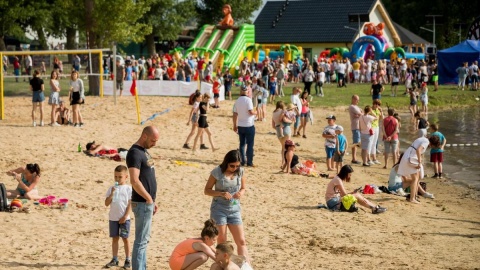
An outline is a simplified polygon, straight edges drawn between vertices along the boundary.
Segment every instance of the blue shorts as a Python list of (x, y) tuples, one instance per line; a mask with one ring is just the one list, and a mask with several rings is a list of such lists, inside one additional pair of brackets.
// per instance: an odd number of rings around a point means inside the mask
[(355, 144), (360, 143), (361, 139), (361, 134), (359, 129), (355, 129), (357, 130), (352, 130), (352, 134), (353, 136), (352, 135), (353, 139), (352, 137), (353, 144)]
[[(128, 238), (130, 233), (130, 220), (128, 220), (123, 224), (119, 224), (119, 222), (117, 221), (111, 221), (110, 219), (109, 224), (109, 236), (112, 237), (118, 237), (122, 234), (122, 238)], [(120, 229), (126, 230), (121, 232), (120, 234)]]
[(262, 96), (262, 104), (265, 105), (268, 103), (268, 98), (263, 98)]
[(190, 82), (191, 80), (190, 76), (187, 76), (186, 78), (186, 82)]
[(327, 159), (329, 159), (333, 157), (336, 149), (334, 148), (325, 147), (326, 155), (327, 155)]
[(300, 117), (303, 118), (307, 118), (308, 116), (308, 112), (306, 113), (301, 113)]
[(42, 91), (33, 91), (32, 103), (33, 102), (43, 102), (45, 99), (44, 92)]
[(276, 95), (276, 89), (274, 88), (270, 88), (270, 92), (269, 90), (270, 94), (270, 96), (272, 96)]
[(333, 210), (339, 210), (340, 208), (340, 197), (336, 197), (331, 199), (326, 202), (327, 206), (328, 209)]
[(286, 136), (290, 136), (291, 134), (291, 128), (290, 124), (286, 125), (283, 125), (283, 135)]
[(239, 200), (228, 201), (224, 199), (218, 198), (214, 198), (211, 205), (210, 212), (210, 217), (214, 220), (217, 225), (225, 225), (229, 224), (234, 225), (242, 225), (241, 208)]

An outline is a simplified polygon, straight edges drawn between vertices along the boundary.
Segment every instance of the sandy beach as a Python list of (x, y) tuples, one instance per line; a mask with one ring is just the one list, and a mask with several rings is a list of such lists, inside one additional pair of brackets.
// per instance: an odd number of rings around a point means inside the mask
[[(247, 242), (254, 269), (479, 269), (480, 240), (479, 191), (454, 185), (447, 179), (425, 179), (428, 191), (436, 195), (434, 200), (422, 198), (420, 206), (406, 203), (405, 198), (386, 194), (364, 195), (369, 199), (388, 208), (386, 214), (372, 215), (369, 210), (356, 213), (340, 213), (316, 208), (318, 203), (323, 203), (327, 179), (279, 173), (279, 143), (268, 121), (256, 123), (255, 160), (256, 168), (246, 168), (247, 191), (242, 200), (243, 218)], [(82, 108), (85, 126), (81, 128), (67, 127), (31, 127), (31, 97), (6, 97), (5, 102), (5, 120), (0, 121), (0, 161), (1, 181), (10, 189), (16, 188), (16, 182), (3, 172), (30, 163), (38, 163), (42, 170), (39, 194), (68, 198), (70, 202), (65, 210), (27, 204), (31, 210), (30, 214), (0, 212), (0, 269), (101, 269), (111, 258), (111, 241), (108, 235), (108, 208), (104, 206), (104, 197), (107, 190), (114, 182), (113, 173), (115, 166), (126, 163), (87, 156), (77, 152), (77, 146), (94, 140), (116, 148), (129, 148), (138, 138), (144, 126), (137, 125), (134, 97), (119, 97), (115, 106), (113, 97), (87, 97), (87, 102)], [(170, 108), (168, 112), (146, 123), (156, 125), (160, 131), (160, 140), (150, 152), (154, 158), (158, 183), (157, 202), (160, 211), (154, 216), (148, 254), (148, 269), (168, 269), (168, 259), (175, 245), (187, 237), (198, 237), (204, 222), (208, 218), (211, 198), (202, 193), (211, 170), (221, 162), (226, 152), (238, 148), (238, 138), (232, 129), (231, 109), (234, 101), (224, 101), (219, 109), (210, 111), (208, 120), (218, 151), (200, 150), (196, 154), (181, 148), (191, 128), (186, 126), (190, 109), (185, 98), (161, 97), (140, 97), (142, 120)], [(314, 159), (321, 170), (326, 170), (324, 144), (321, 133), (326, 123), (325, 116), (330, 113), (336, 114), (338, 124), (344, 126), (347, 139), (351, 140), (350, 124), (346, 106), (334, 109), (314, 108), (315, 122), (307, 127), (308, 139), (294, 138), (300, 145), (296, 153), (301, 160)], [(345, 184), (349, 191), (366, 184), (387, 185), (388, 171), (378, 164), (369, 168), (353, 165), (354, 171), (352, 182)], [(50, 123), (50, 108), (46, 103), (44, 122)], [(270, 121), (273, 107), (269, 104), (267, 117)], [(210, 269), (210, 261), (199, 269)], [(120, 249), (120, 261), (123, 266), (123, 249)], [(432, 175), (432, 168), (427, 168), (427, 173)], [(133, 245), (133, 230), (129, 241)], [(347, 164), (352, 156), (345, 156)]]

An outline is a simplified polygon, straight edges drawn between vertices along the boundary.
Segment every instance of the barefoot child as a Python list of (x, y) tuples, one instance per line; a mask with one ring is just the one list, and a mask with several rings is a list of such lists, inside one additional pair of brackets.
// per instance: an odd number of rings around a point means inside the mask
[(443, 176), (443, 168), (442, 164), (443, 160), (443, 154), (445, 145), (447, 140), (446, 139), (443, 134), (438, 131), (440, 125), (436, 124), (431, 124), (430, 129), (434, 132), (430, 134), (432, 135), (430, 136), (438, 136), (440, 140), (440, 146), (441, 147), (437, 148), (432, 147), (430, 151), (430, 160), (434, 165), (434, 174), (433, 178), (437, 178), (437, 177), (441, 179)]
[(201, 233), (201, 237), (195, 238), (189, 238), (181, 242), (176, 246), (171, 255), (169, 261), (170, 270), (196, 269), (205, 263), (210, 258), (215, 260), (215, 251), (213, 246), (217, 240), (218, 232), (215, 222), (211, 219), (208, 219), (205, 223)]
[(211, 266), (210, 270), (240, 270), (239, 266), (234, 263), (231, 259), (234, 249), (233, 245), (227, 242), (226, 243), (222, 243), (217, 245), (215, 254), (216, 256), (216, 262)]
[(343, 160), (345, 153), (345, 149), (349, 148), (348, 147), (348, 143), (346, 138), (344, 134), (343, 133), (343, 127), (338, 125), (335, 129), (336, 139), (335, 145), (336, 144), (334, 156), (333, 158), (335, 163), (335, 168), (337, 172), (338, 175), (339, 171), (339, 168), (343, 167)]
[(115, 185), (109, 188), (106, 194), (105, 205), (110, 206), (109, 217), (109, 234), (112, 239), (112, 260), (104, 267), (107, 268), (118, 266), (118, 251), (119, 247), (118, 243), (121, 236), (124, 246), (126, 260), (125, 258), (124, 268), (128, 270), (131, 266), (130, 253), (130, 247), (128, 239), (130, 231), (130, 219), (129, 214), (131, 210), (131, 205), (132, 187), (125, 184), (128, 177), (128, 172), (127, 167), (120, 165), (115, 168), (114, 173)]

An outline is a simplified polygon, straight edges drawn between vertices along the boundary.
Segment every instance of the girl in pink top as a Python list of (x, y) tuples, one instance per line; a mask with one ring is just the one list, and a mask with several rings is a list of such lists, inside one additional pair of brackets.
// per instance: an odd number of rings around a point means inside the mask
[(309, 109), (309, 105), (308, 96), (309, 96), (308, 92), (304, 91), (301, 95), (302, 108), (300, 117), (301, 123), (299, 129), (299, 130), (303, 130), (303, 138), (307, 138), (305, 133), (308, 117)]
[(376, 205), (366, 199), (359, 193), (359, 188), (350, 193), (347, 193), (343, 184), (343, 181), (350, 182), (351, 176), (354, 171), (350, 165), (344, 165), (341, 169), (338, 175), (333, 178), (328, 184), (326, 190), (325, 198), (328, 209), (333, 210), (339, 210), (342, 202), (342, 197), (348, 194), (352, 194), (357, 200), (358, 204), (367, 208), (371, 209), (373, 214), (377, 214), (385, 212), (387, 209), (378, 205)]
[(215, 222), (211, 219), (206, 221), (200, 238), (190, 238), (183, 241), (177, 245), (173, 251), (169, 260), (170, 269), (174, 270), (195, 269), (203, 264), (210, 258), (215, 260), (215, 250), (212, 246), (216, 243), (218, 234)]

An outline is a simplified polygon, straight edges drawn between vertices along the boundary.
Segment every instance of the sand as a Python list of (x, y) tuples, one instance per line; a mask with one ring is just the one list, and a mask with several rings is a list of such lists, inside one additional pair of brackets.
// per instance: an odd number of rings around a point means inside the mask
[[(340, 213), (316, 208), (317, 203), (323, 202), (327, 179), (279, 173), (279, 144), (269, 122), (256, 124), (255, 168), (246, 168), (247, 192), (242, 199), (243, 217), (247, 242), (254, 269), (479, 269), (480, 235), (479, 197), (477, 191), (451, 184), (448, 180), (425, 179), (429, 191), (435, 194), (435, 200), (422, 198), (420, 206), (409, 204), (401, 197), (384, 194), (365, 195), (367, 198), (389, 208), (385, 214), (373, 215), (368, 210), (355, 213)], [(64, 127), (32, 127), (30, 115), (31, 106), (30, 97), (6, 97), (5, 102), (5, 120), (0, 121), (0, 168), (2, 172), (30, 163), (39, 163), (43, 171), (39, 190), (42, 195), (53, 195), (70, 199), (67, 209), (63, 210), (30, 204), (31, 213), (0, 213), (0, 269), (99, 269), (111, 259), (111, 242), (108, 236), (108, 208), (104, 206), (104, 193), (113, 183), (113, 169), (122, 162), (91, 157), (77, 152), (78, 142), (84, 147), (87, 142), (94, 140), (116, 147), (129, 148), (138, 138), (143, 127), (136, 123), (134, 99), (130, 97), (120, 98), (114, 106), (113, 97), (89, 97), (82, 109), (86, 125), (82, 128)], [(238, 148), (238, 138), (232, 130), (231, 109), (233, 102), (223, 102), (220, 109), (211, 111), (209, 121), (214, 140), (221, 149), (216, 152), (202, 150), (195, 155), (181, 147), (190, 129), (186, 125), (189, 109), (186, 98), (140, 97), (142, 120), (171, 107), (170, 111), (147, 123), (159, 126), (161, 139), (150, 152), (156, 161), (159, 212), (153, 219), (152, 235), (148, 250), (148, 269), (168, 269), (168, 258), (176, 244), (187, 237), (199, 236), (204, 221), (209, 218), (210, 197), (203, 195), (204, 186), (211, 170), (220, 163), (227, 151)], [(316, 120), (307, 130), (308, 139), (298, 138), (297, 153), (302, 160), (314, 159), (323, 171), (326, 167), (321, 132), (326, 124), (324, 117), (328, 113), (336, 113), (338, 123), (344, 127), (347, 138), (352, 139), (346, 107), (334, 109), (314, 108)], [(382, 169), (380, 164), (366, 169), (354, 164), (355, 172), (351, 183), (346, 184), (348, 191), (366, 184), (387, 185), (388, 170)], [(17, 187), (12, 178), (3, 174), (1, 180), (9, 189)], [(49, 107), (45, 107), (45, 123), (49, 123)], [(120, 259), (123, 266), (124, 252), (120, 248)], [(198, 269), (209, 269), (210, 262)], [(269, 120), (273, 108), (268, 106)], [(175, 161), (186, 162), (178, 165)], [(432, 174), (431, 167), (426, 172)]]

